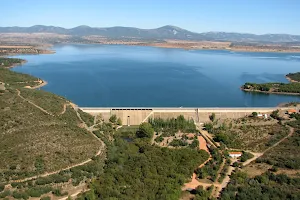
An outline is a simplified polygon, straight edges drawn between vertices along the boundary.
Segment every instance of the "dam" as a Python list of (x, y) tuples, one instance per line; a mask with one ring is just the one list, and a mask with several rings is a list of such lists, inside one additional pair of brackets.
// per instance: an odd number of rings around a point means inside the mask
[(186, 119), (193, 119), (197, 123), (205, 123), (210, 121), (209, 116), (213, 113), (215, 113), (216, 117), (220, 119), (231, 118), (240, 118), (249, 115), (254, 112), (265, 114), (269, 114), (276, 109), (286, 110), (289, 108), (267, 107), (264, 108), (260, 107), (256, 108), (252, 107), (230, 108), (182, 108), (184, 107), (176, 108), (170, 108), (172, 107), (164, 108), (155, 108), (143, 107), (139, 108), (133, 107), (126, 107), (122, 108), (118, 107), (113, 108), (99, 107), (79, 107), (81, 110), (94, 116), (99, 115), (106, 121), (109, 121), (110, 116), (115, 115), (122, 120), (123, 125), (138, 125), (143, 122), (147, 122), (149, 118), (161, 118), (165, 119), (174, 117), (175, 118), (182, 114)]

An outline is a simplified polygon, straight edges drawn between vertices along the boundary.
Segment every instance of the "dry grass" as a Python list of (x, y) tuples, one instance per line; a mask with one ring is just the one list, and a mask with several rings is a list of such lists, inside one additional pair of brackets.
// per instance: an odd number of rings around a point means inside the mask
[[(44, 113), (18, 96), (15, 90), (11, 88), (1, 95), (0, 102), (0, 155), (1, 159), (0, 166), (0, 172), (2, 175), (0, 182), (5, 182), (5, 179), (12, 178), (16, 179), (45, 172), (57, 170), (82, 161), (92, 157), (98, 150), (99, 142), (84, 130), (78, 127), (78, 120), (75, 112), (70, 106), (62, 116), (56, 117), (51, 116)], [(58, 97), (52, 94), (53, 106), (58, 104), (58, 102), (62, 100)], [(49, 97), (41, 95), (36, 102), (44, 101)], [(39, 91), (34, 92), (39, 94)], [(58, 107), (62, 109), (59, 105)]]
[(256, 152), (261, 152), (278, 141), (289, 133), (289, 132), (288, 128), (278, 124), (268, 125), (264, 125), (260, 124), (262, 125), (242, 125), (237, 127), (233, 127), (227, 130), (226, 131), (227, 136), (228, 134), (229, 140), (227, 146), (231, 148), (234, 148), (246, 150), (250, 150)]

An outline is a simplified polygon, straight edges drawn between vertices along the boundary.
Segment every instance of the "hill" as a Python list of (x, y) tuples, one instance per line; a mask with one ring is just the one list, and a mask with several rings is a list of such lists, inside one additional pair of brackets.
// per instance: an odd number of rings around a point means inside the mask
[(119, 39), (129, 38), (144, 39), (142, 40), (150, 39), (152, 40), (169, 39), (183, 40), (214, 41), (247, 42), (253, 43), (257, 42), (264, 43), (277, 43), (298, 44), (300, 41), (300, 35), (278, 34), (267, 34), (259, 35), (244, 33), (213, 32), (196, 33), (174, 26), (169, 25), (153, 29), (142, 29), (131, 27), (123, 27), (117, 26), (115, 27), (101, 28), (85, 26), (80, 26), (68, 29), (60, 27), (52, 26), (36, 25), (31, 27), (0, 27), (0, 33), (49, 33), (65, 35), (78, 36), (86, 36), (97, 35), (105, 37)]
[[(0, 87), (0, 153), (1, 157), (0, 170), (1, 177), (0, 184), (33, 176), (62, 169), (85, 161), (93, 157), (103, 146), (92, 134), (82, 127), (82, 123), (76, 111), (66, 99), (47, 92), (24, 88), (25, 87), (35, 86), (41, 83), (37, 78), (27, 75), (18, 73), (11, 71), (3, 66), (0, 66), (0, 80), (2, 87)], [(10, 63), (6, 58), (4, 62), (10, 64), (23, 62), (17, 58)], [(0, 63), (4, 59), (0, 57)]]

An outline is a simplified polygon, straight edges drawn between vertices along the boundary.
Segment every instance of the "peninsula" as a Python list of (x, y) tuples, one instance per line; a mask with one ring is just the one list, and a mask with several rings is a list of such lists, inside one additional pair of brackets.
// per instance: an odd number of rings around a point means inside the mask
[(300, 77), (300, 73), (298, 72), (296, 73), (290, 73), (286, 75), (286, 78), (291, 82), (289, 83), (259, 83), (261, 84), (255, 83), (246, 83), (242, 86), (241, 87), (242, 90), (248, 92), (258, 92), (270, 94), (274, 94), (293, 95), (300, 95), (300, 82), (299, 84)]

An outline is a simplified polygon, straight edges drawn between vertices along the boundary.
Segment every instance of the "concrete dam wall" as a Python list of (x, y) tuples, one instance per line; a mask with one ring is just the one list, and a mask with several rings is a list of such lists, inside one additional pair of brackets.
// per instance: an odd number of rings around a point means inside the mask
[(92, 115), (101, 115), (104, 120), (107, 121), (109, 120), (110, 116), (115, 115), (122, 120), (123, 125), (138, 125), (143, 122), (147, 122), (149, 118), (161, 118), (165, 119), (175, 117), (175, 118), (182, 114), (186, 119), (192, 119), (196, 122), (200, 123), (204, 123), (209, 121), (209, 116), (213, 113), (215, 113), (216, 117), (221, 119), (228, 118), (238, 118), (243, 117), (252, 113), (253, 112), (268, 114), (275, 110), (280, 109), (275, 107), (267, 108), (112, 108), (80, 107), (81, 110)]

